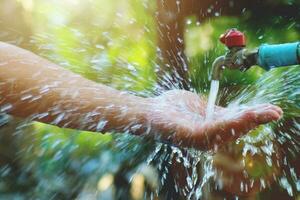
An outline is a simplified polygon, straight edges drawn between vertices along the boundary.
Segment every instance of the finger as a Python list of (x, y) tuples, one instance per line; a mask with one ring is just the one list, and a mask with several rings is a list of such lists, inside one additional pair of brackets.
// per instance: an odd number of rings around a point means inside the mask
[(249, 109), (250, 110), (255, 111), (259, 111), (264, 110), (271, 109), (275, 111), (280, 115), (284, 114), (283, 113), (282, 109), (278, 106), (270, 104), (259, 104), (261, 105), (257, 105)]
[(212, 122), (207, 122), (201, 126), (199, 128), (194, 134), (192, 138), (194, 139), (193, 142), (195, 148), (201, 148), (205, 145), (208, 150), (212, 148), (216, 145), (220, 145), (227, 142), (234, 140), (243, 135), (247, 133), (251, 130), (254, 129), (260, 125), (263, 124), (278, 120), (282, 115), (282, 111), (280, 107), (269, 104), (262, 104), (257, 106), (256, 106), (243, 111), (234, 117), (220, 120)]
[(276, 121), (280, 119), (281, 115), (277, 110), (271, 109), (268, 109), (264, 110), (257, 112), (256, 118), (252, 120), (256, 121), (256, 123), (260, 124), (264, 124), (272, 121)]
[(280, 113), (278, 114), (282, 116), (283, 114), (283, 110), (278, 106), (273, 105), (273, 109), (276, 110), (277, 113)]
[(206, 138), (208, 148), (212, 148), (216, 145), (220, 145), (227, 142), (232, 141), (247, 133), (251, 130), (257, 128), (260, 124), (264, 124), (269, 122), (280, 118), (280, 115), (275, 111), (269, 108), (270, 109), (264, 109), (259, 112), (252, 109), (243, 112), (237, 117), (226, 120), (220, 120), (208, 126), (206, 130)]

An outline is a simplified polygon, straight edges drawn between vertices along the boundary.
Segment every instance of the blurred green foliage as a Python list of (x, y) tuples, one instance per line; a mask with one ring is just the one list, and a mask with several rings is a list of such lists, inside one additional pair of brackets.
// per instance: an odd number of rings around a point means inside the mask
[(154, 20), (148, 17), (153, 11), (153, 3), (134, 1), (114, 1), (110, 2), (101, 0), (99, 1), (84, 2), (78, 1), (58, 1), (55, 3), (51, 2), (37, 1), (32, 6), (32, 12), (26, 13), (31, 16), (31, 22), (34, 23), (33, 29), (39, 30), (33, 36), (34, 43), (39, 48), (37, 52), (69, 69), (90, 79), (114, 86), (119, 89), (124, 89), (136, 91), (140, 91), (149, 89), (154, 80), (153, 63), (155, 56), (155, 43)]

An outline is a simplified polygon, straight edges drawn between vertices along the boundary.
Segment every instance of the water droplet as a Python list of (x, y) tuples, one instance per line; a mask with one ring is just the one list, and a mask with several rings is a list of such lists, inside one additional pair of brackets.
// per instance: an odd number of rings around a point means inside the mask
[(101, 120), (97, 125), (96, 130), (97, 132), (101, 132), (104, 128), (108, 122), (107, 120)]
[(192, 23), (192, 21), (193, 20), (190, 19), (186, 20), (186, 24), (189, 25), (193, 24)]
[(265, 37), (262, 35), (257, 38), (260, 40), (264, 38)]
[(14, 107), (10, 104), (5, 104), (0, 107), (0, 112), (8, 112), (9, 111)]

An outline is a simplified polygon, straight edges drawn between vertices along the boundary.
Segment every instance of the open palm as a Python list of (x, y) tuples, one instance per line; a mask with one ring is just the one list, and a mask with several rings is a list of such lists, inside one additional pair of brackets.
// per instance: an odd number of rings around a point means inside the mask
[(234, 109), (216, 107), (213, 115), (213, 119), (209, 120), (205, 120), (206, 110), (206, 99), (198, 96), (197, 94), (191, 92), (179, 90), (173, 90), (162, 95), (151, 99), (151, 108), (147, 113), (147, 120), (151, 131), (158, 135), (163, 140), (165, 140), (183, 147), (193, 147), (197, 149), (211, 149), (216, 146), (233, 140), (262, 124), (277, 120), (282, 116), (282, 110), (277, 106), (269, 104), (263, 104), (253, 107), (249, 107)]

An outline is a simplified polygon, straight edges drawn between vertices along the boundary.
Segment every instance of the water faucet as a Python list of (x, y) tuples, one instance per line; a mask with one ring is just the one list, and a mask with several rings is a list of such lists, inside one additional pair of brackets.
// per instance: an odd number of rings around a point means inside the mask
[(228, 50), (225, 55), (219, 57), (215, 59), (213, 63), (212, 74), (212, 80), (220, 80), (222, 71), (225, 69), (238, 69), (243, 72), (248, 70), (251, 66), (257, 65), (267, 70), (278, 67), (296, 65), (300, 63), (300, 42), (289, 43), (281, 44), (274, 45), (264, 44), (254, 49), (246, 49), (246, 39), (244, 34), (236, 29), (230, 29), (220, 36), (220, 41), (227, 46)]

